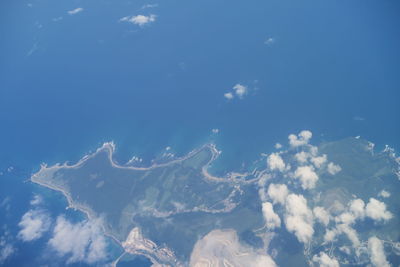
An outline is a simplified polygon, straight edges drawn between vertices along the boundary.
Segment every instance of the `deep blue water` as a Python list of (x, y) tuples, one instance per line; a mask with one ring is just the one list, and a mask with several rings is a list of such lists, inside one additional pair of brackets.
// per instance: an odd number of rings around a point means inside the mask
[[(0, 179), (2, 195), (11, 195), (16, 203), (12, 218), (1, 219), (14, 225), (28, 208), (32, 187), (22, 183), (43, 162), (51, 163), (76, 160), (105, 141), (115, 140), (117, 147), (117, 160), (125, 162), (133, 155), (141, 156), (148, 162), (168, 145), (181, 155), (212, 139), (224, 153), (218, 163), (218, 171), (236, 170), (258, 158), (259, 153), (271, 151), (276, 142), (286, 143), (288, 134), (309, 128), (314, 134), (316, 142), (360, 135), (382, 147), (385, 143), (399, 149), (400, 50), (399, 17), (400, 5), (398, 1), (312, 1), (186, 1), (175, 0), (160, 2), (158, 8), (139, 10), (145, 1), (82, 1), (56, 2), (47, 0), (25, 1), (3, 0), (0, 4), (0, 164), (3, 170), (12, 165), (23, 172), (12, 180)], [(157, 14), (156, 22), (143, 28), (118, 22), (122, 16), (141, 14)], [(251, 90), (243, 100), (227, 101), (222, 95), (237, 83), (246, 84)], [(84, 11), (72, 17), (65, 13), (77, 7), (83, 7)], [(272, 45), (265, 45), (264, 41), (270, 37), (276, 39)], [(211, 137), (213, 127), (221, 130), (217, 136)], [(64, 18), (56, 23), (52, 19), (60, 16)]]

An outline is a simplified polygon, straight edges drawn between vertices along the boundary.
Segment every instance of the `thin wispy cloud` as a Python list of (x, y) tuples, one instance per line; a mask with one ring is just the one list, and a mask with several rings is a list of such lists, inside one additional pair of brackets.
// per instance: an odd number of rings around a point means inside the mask
[(74, 9), (66, 12), (70, 15), (74, 15), (79, 13), (83, 11), (84, 9), (80, 7)]
[(57, 22), (62, 20), (64, 18), (61, 16), (57, 17), (56, 17), (52, 19), (52, 21)]
[(269, 46), (274, 44), (276, 41), (276, 39), (272, 37), (268, 37), (270, 38), (267, 38), (264, 42), (265, 45), (269, 45)]
[(33, 199), (30, 201), (30, 205), (35, 206), (39, 205), (43, 203), (43, 198), (39, 195), (34, 195)]
[(360, 116), (354, 116), (353, 119), (355, 121), (365, 121), (365, 118)]
[(3, 225), (2, 230), (3, 228), (4, 232), (3, 236), (0, 237), (0, 265), (1, 265), (5, 264), (7, 260), (13, 256), (16, 252), (16, 249), (13, 243), (13, 238), (9, 230), (8, 229), (7, 225)]
[(0, 239), (0, 264), (2, 264), (15, 253), (15, 249), (13, 245), (9, 243), (8, 243), (4, 240)]
[(159, 6), (158, 4), (146, 4), (142, 6), (141, 9), (155, 8)]
[(30, 56), (36, 51), (37, 51), (38, 47), (38, 43), (36, 43), (38, 42), (34, 43), (30, 50), (27, 52), (27, 56), (29, 57)]

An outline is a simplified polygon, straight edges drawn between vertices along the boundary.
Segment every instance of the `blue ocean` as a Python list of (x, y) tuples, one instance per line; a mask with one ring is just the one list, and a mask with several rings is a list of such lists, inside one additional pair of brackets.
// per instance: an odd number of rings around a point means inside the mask
[[(30, 176), (39, 170), (41, 163), (53, 164), (67, 162), (74, 163), (106, 142), (114, 141), (116, 145), (115, 160), (123, 165), (133, 156), (140, 157), (147, 166), (169, 146), (176, 156), (181, 156), (208, 142), (215, 143), (222, 154), (212, 168), (216, 174), (246, 170), (261, 154), (273, 151), (275, 143), (287, 144), (287, 135), (306, 129), (312, 131), (314, 143), (359, 135), (376, 144), (376, 149), (381, 150), (387, 144), (399, 151), (400, 145), (400, 67), (399, 2), (366, 0), (346, 1), (219, 1), (182, 1), (174, 0), (152, 3), (145, 1), (95, 1), (3, 0), (0, 4), (0, 172), (0, 219), (2, 227), (0, 233), (15, 249), (13, 255), (3, 262), (4, 266), (30, 266), (51, 261), (56, 267), (66, 264), (65, 259), (56, 258), (47, 249), (49, 234), (29, 244), (17, 239), (21, 217), (30, 209), (30, 202), (36, 193), (44, 197), (44, 206), (54, 217), (64, 214), (72, 221), (86, 220), (84, 214), (66, 208), (68, 204), (63, 195), (30, 183)], [(122, 22), (120, 18), (137, 14), (156, 15), (155, 22), (142, 26)], [(246, 95), (229, 99), (223, 96), (239, 83), (247, 87)], [(109, 239), (110, 258), (121, 254), (121, 249)], [(150, 260), (138, 257), (131, 266), (150, 266)], [(67, 12), (80, 7), (84, 10), (72, 16)], [(85, 263), (74, 263), (70, 266), (86, 266)]]

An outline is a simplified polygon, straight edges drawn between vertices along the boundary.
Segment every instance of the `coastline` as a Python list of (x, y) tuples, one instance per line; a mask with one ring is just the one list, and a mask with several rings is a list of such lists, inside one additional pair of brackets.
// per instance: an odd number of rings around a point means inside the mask
[[(96, 219), (95, 213), (88, 207), (73, 200), (70, 194), (67, 190), (48, 181), (39, 178), (47, 172), (54, 173), (61, 169), (73, 169), (81, 167), (86, 162), (97, 155), (98, 153), (107, 152), (107, 157), (112, 167), (120, 169), (146, 171), (175, 164), (191, 158), (205, 149), (208, 149), (211, 153), (210, 159), (202, 166), (201, 171), (205, 179), (215, 182), (231, 182), (235, 181), (237, 177), (243, 177), (248, 175), (248, 173), (240, 174), (235, 173), (230, 175), (229, 177), (215, 177), (208, 172), (208, 168), (213, 161), (217, 159), (221, 152), (217, 150), (216, 146), (213, 144), (206, 144), (198, 148), (191, 151), (184, 156), (161, 164), (154, 164), (148, 167), (123, 166), (114, 161), (115, 145), (113, 142), (106, 142), (94, 152), (83, 156), (77, 163), (70, 165), (66, 162), (62, 164), (58, 163), (48, 167), (45, 163), (41, 164), (40, 170), (30, 176), (30, 180), (31, 182), (58, 192), (62, 193), (67, 200), (68, 204), (68, 208), (74, 209), (84, 213), (88, 220), (92, 220)], [(100, 226), (104, 235), (111, 238), (115, 242), (125, 251), (122, 253), (130, 253), (128, 249), (122, 244), (128, 240), (121, 241), (116, 238), (113, 234), (106, 230), (102, 220)], [(142, 255), (148, 258), (155, 264), (162, 264), (157, 261), (155, 255), (149, 255), (146, 253), (142, 253), (138, 251), (133, 255)], [(112, 264), (115, 267), (122, 255), (118, 259), (114, 260)], [(205, 212), (211, 212), (213, 211), (202, 210)], [(247, 183), (250, 181), (244, 181)], [(231, 209), (235, 207), (230, 207)]]

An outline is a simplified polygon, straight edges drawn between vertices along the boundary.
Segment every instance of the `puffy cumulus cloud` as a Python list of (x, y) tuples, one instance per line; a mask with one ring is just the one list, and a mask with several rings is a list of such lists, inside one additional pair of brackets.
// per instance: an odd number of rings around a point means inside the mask
[(365, 204), (363, 200), (361, 199), (355, 199), (350, 201), (347, 209), (334, 219), (338, 223), (343, 223), (349, 225), (353, 224), (356, 220), (365, 218)]
[(120, 21), (125, 22), (129, 22), (137, 25), (142, 27), (155, 21), (156, 19), (156, 15), (152, 14), (148, 16), (144, 15), (128, 16), (127, 16), (120, 19)]
[(84, 262), (90, 264), (106, 260), (107, 256), (106, 247), (107, 249), (107, 244), (100, 227), (100, 222), (96, 220), (92, 221), (85, 221), (74, 224), (66, 220), (64, 216), (59, 216), (57, 219), (52, 238), (48, 242), (49, 246), (60, 256), (68, 256), (67, 263)]
[(294, 157), (295, 157), (296, 161), (300, 163), (305, 163), (307, 162), (310, 155), (306, 152), (305, 151), (301, 151), (301, 152), (296, 153)]
[(300, 164), (305, 164), (309, 161), (318, 169), (322, 167), (327, 161), (327, 155), (325, 154), (318, 156), (318, 148), (310, 145), (307, 147), (309, 151), (308, 152), (304, 151), (297, 152), (294, 156), (295, 160)]
[(294, 233), (299, 241), (303, 243), (307, 243), (310, 242), (314, 233), (313, 224), (313, 216), (312, 212), (307, 205), (307, 200), (301, 195), (291, 194), (287, 196), (285, 208), (286, 208), (285, 221), (286, 229), (290, 232)]
[(284, 171), (286, 166), (285, 163), (281, 157), (278, 153), (273, 153), (268, 156), (267, 161), (268, 168), (271, 170), (278, 170), (282, 172)]
[(269, 229), (279, 228), (281, 225), (281, 221), (279, 216), (274, 212), (272, 204), (269, 202), (265, 202), (263, 203), (262, 204), (262, 212), (266, 223), (266, 227)]
[(393, 217), (392, 213), (386, 210), (386, 204), (374, 198), (370, 198), (369, 202), (366, 207), (365, 211), (366, 215), (374, 220), (379, 221), (385, 221), (389, 220)]
[(324, 237), (324, 241), (325, 243), (330, 242), (331, 242), (335, 241), (336, 235), (337, 237), (338, 231), (335, 229), (331, 229), (326, 231)]
[(236, 95), (240, 98), (242, 98), (247, 94), (248, 90), (247, 86), (241, 84), (238, 84), (234, 85), (233, 89)]
[(386, 191), (387, 190), (383, 190), (379, 192), (378, 196), (385, 198), (387, 198), (391, 196), (390, 192)]
[(228, 92), (224, 94), (224, 97), (229, 100), (233, 99), (234, 97), (234, 95), (230, 92)]
[(291, 146), (292, 147), (296, 147), (308, 144), (308, 143), (312, 136), (312, 132), (307, 130), (302, 130), (297, 136), (293, 134), (290, 134), (288, 138), (289, 139), (289, 143)]
[(76, 8), (67, 12), (69, 15), (74, 15), (79, 13), (83, 11), (84, 9), (80, 7), (79, 7), (77, 8)]
[(334, 258), (329, 257), (326, 253), (322, 252), (321, 251), (319, 255), (314, 255), (312, 259), (314, 263), (315, 262), (318, 263), (320, 267), (338, 267), (340, 266), (338, 261)]
[(287, 216), (285, 220), (286, 227), (288, 231), (294, 233), (297, 238), (299, 242), (306, 243), (310, 242), (312, 238), (313, 232), (314, 234), (313, 226), (305, 221), (302, 217), (296, 216)]
[(334, 175), (341, 171), (341, 167), (340, 166), (335, 164), (331, 162), (330, 162), (327, 167), (328, 174), (329, 172), (332, 175)]
[(26, 242), (33, 241), (40, 238), (49, 228), (51, 224), (51, 220), (49, 216), (45, 211), (41, 210), (30, 210), (23, 215), (21, 220), (18, 225), (21, 229), (18, 234), (18, 238)]
[(362, 220), (368, 217), (376, 221), (387, 221), (393, 217), (392, 213), (386, 210), (386, 204), (371, 197), (369, 201), (366, 206), (365, 203), (362, 199), (355, 199), (350, 202), (346, 210), (339, 215), (335, 219), (336, 224), (336, 229), (330, 230), (327, 231), (324, 238), (325, 242), (333, 241), (336, 236), (340, 234), (345, 234), (352, 243), (353, 247), (355, 248), (359, 247), (361, 243), (358, 237), (357, 232), (350, 226), (358, 220)]
[(277, 265), (272, 258), (264, 253), (261, 253), (248, 246), (241, 244), (235, 230), (213, 230), (201, 239), (197, 241), (191, 254), (189, 266), (232, 266), (245, 267), (249, 266), (256, 267), (274, 267)]
[(311, 166), (301, 166), (297, 168), (294, 174), (294, 178), (299, 179), (301, 183), (302, 188), (306, 190), (307, 189), (313, 189), (315, 186), (319, 178), (317, 174), (315, 172), (313, 167)]
[(327, 159), (327, 155), (325, 154), (321, 155), (323, 156), (313, 157), (312, 156), (311, 161), (315, 167), (319, 169), (320, 168), (326, 163)]
[(233, 99), (235, 96), (235, 95), (240, 99), (242, 99), (248, 92), (248, 87), (244, 85), (238, 83), (232, 87), (232, 92), (228, 92), (224, 94), (224, 97), (229, 100)]
[(281, 149), (282, 147), (282, 145), (280, 143), (276, 143), (274, 147), (277, 149)]
[(288, 189), (286, 185), (284, 184), (270, 184), (267, 191), (268, 196), (272, 201), (274, 204), (278, 203), (282, 205), (284, 205), (288, 194)]
[(365, 214), (365, 204), (363, 200), (361, 199), (353, 199), (349, 204), (349, 209), (352, 214), (354, 214), (355, 218), (364, 218)]
[(314, 215), (317, 220), (326, 226), (329, 224), (330, 218), (330, 214), (322, 207), (314, 207), (313, 212)]
[(362, 199), (355, 199), (349, 202), (348, 210), (342, 213), (335, 218), (336, 222), (341, 223), (348, 224), (348, 225), (352, 224), (357, 220), (362, 220), (366, 216), (376, 221), (385, 221), (390, 220), (393, 216), (391, 212), (387, 211), (385, 203), (382, 202), (371, 197), (369, 201), (366, 206)]
[(343, 223), (349, 225), (355, 223), (356, 219), (357, 219), (353, 213), (349, 212), (344, 212), (342, 213), (334, 219), (338, 223)]
[(374, 266), (383, 267), (387, 267), (391, 266), (387, 260), (384, 251), (383, 241), (374, 236), (369, 238), (368, 243), (368, 249), (370, 256), (371, 262)]

